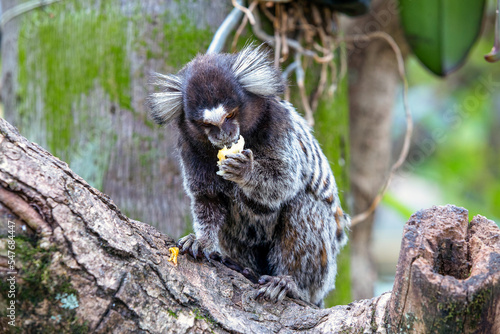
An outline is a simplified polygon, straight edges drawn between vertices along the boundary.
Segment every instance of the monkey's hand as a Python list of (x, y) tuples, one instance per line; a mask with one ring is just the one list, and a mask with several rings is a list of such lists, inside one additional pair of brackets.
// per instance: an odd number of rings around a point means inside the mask
[(207, 239), (197, 239), (194, 234), (190, 234), (182, 238), (177, 242), (181, 254), (189, 253), (196, 259), (200, 258), (203, 256), (209, 261), (219, 254), (217, 244)]
[(243, 186), (248, 183), (251, 178), (252, 173), (254, 168), (254, 160), (253, 153), (250, 149), (246, 149), (240, 152), (242, 153), (230, 154), (226, 155), (226, 159), (222, 161), (219, 166), (219, 171), (216, 173), (225, 179), (237, 183), (241, 186)]

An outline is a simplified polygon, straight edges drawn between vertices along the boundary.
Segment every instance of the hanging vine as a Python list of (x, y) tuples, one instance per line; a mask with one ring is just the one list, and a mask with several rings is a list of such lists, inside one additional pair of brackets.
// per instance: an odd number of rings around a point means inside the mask
[[(233, 0), (236, 8), (242, 9), (245, 14), (237, 30), (232, 43), (232, 49), (235, 50), (239, 37), (249, 22), (256, 37), (274, 48), (276, 66), (286, 65), (283, 75), (288, 76), (294, 71), (306, 120), (312, 126), (314, 122), (313, 114), (317, 107), (319, 99), (327, 89), (333, 95), (338, 81), (346, 72), (345, 58), (338, 61), (343, 69), (340, 73), (337, 69), (337, 64), (334, 60), (339, 53), (340, 42), (337, 37), (338, 26), (337, 21), (337, 14), (328, 6), (321, 6), (309, 1), (265, 1), (253, 0), (248, 7), (243, 10), (240, 4)], [(315, 88), (310, 96), (306, 93), (305, 84), (305, 74), (310, 66), (320, 66), (320, 76)], [(269, 27), (273, 34), (268, 33), (264, 27)], [(289, 99), (289, 90), (285, 94), (285, 98)], [(327, 88), (329, 72), (330, 74), (330, 84)]]
[[(337, 84), (347, 73), (347, 63), (345, 52), (341, 52), (344, 46), (350, 47), (357, 41), (369, 41), (375, 39), (383, 39), (390, 45), (397, 59), (398, 71), (403, 83), (403, 99), (407, 127), (403, 145), (398, 158), (391, 168), (390, 173), (371, 205), (363, 212), (352, 218), (352, 226), (365, 220), (377, 207), (389, 185), (395, 172), (402, 166), (408, 154), (413, 127), (412, 119), (407, 99), (407, 84), (404, 66), (404, 60), (398, 45), (390, 35), (380, 30), (367, 34), (343, 36), (339, 29), (338, 14), (339, 9), (352, 15), (365, 14), (369, 1), (349, 1), (345, 2), (322, 0), (313, 1), (299, 0), (252, 0), (248, 7), (244, 7), (241, 0), (232, 0), (234, 9), (216, 34), (208, 52), (219, 52), (225, 41), (220, 38), (222, 27), (227, 38), (229, 29), (235, 29), (238, 24), (231, 46), (233, 53), (244, 29), (250, 24), (253, 34), (259, 39), (274, 49), (275, 65), (280, 67), (285, 66), (283, 76), (287, 78), (294, 71), (306, 120), (312, 127), (314, 123), (314, 113), (318, 106), (318, 102), (325, 92), (330, 96), (334, 96)], [(320, 72), (318, 81), (314, 84), (315, 88), (308, 96), (305, 86), (306, 72), (316, 66), (319, 66)], [(290, 91), (286, 90), (285, 99), (290, 100)], [(346, 7), (337, 7), (340, 2)], [(243, 19), (239, 18), (243, 12)]]

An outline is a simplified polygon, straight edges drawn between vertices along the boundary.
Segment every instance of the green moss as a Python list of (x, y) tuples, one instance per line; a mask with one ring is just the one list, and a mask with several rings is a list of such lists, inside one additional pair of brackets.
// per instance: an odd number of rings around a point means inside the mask
[(486, 288), (470, 297), (472, 299), (464, 304), (463, 301), (450, 300), (447, 302), (438, 303), (437, 308), (439, 314), (429, 327), (434, 332), (438, 333), (461, 332), (473, 329), (483, 329), (480, 325), (482, 319), (484, 319), (491, 305), (492, 296), (493, 294), (491, 289)]
[[(50, 325), (39, 328), (36, 320), (22, 329), (27, 332), (48, 333), (88, 333), (88, 325), (77, 318), (75, 309), (78, 305), (78, 291), (72, 287), (69, 276), (53, 275), (50, 269), (53, 257), (57, 249), (53, 247), (49, 249), (43, 249), (29, 239), (22, 237), (16, 237), (16, 265), (19, 269), (16, 281), (16, 296), (17, 308), (16, 313), (17, 319), (36, 319), (37, 315), (34, 311), (44, 300), (49, 302), (42, 307), (52, 315)], [(1, 299), (8, 301), (6, 281), (2, 280), (0, 284), (0, 291)], [(6, 312), (2, 310), (2, 317)]]
[(349, 190), (349, 181), (348, 174), (349, 168), (348, 164), (349, 160), (349, 145), (348, 141), (349, 135), (349, 112), (347, 78), (344, 78), (338, 85), (337, 90), (333, 98), (324, 98), (320, 100), (315, 116), (315, 136), (322, 145), (322, 149), (329, 160), (339, 191), (339, 195), (342, 203), (345, 203), (345, 195)]
[(182, 7), (180, 15), (174, 15), (166, 11), (162, 16), (157, 18), (157, 22), (161, 22), (161, 26), (153, 28), (152, 33), (154, 39), (158, 44), (155, 52), (150, 47), (146, 51), (147, 58), (164, 59), (170, 70), (177, 71), (199, 53), (203, 53), (208, 47), (211, 41), (213, 33), (208, 27), (198, 27), (192, 18), (188, 17), (188, 13), (182, 13)]
[(197, 308), (196, 307), (193, 311), (196, 320), (202, 320), (213, 326), (215, 326), (217, 323), (211, 316), (207, 315), (203, 315), (201, 311)]
[[(95, 106), (89, 98), (93, 91), (103, 90), (109, 101), (126, 109), (131, 109), (130, 84), (130, 66), (127, 52), (127, 32), (128, 20), (112, 2), (106, 2), (99, 8), (82, 4), (77, 1), (69, 1), (47, 7), (42, 10), (35, 10), (25, 15), (21, 26), (19, 42), (19, 98), (20, 127), (30, 138), (47, 147), (53, 154), (70, 163), (74, 153), (80, 153), (87, 165), (96, 164), (103, 172), (109, 156), (98, 154), (103, 152), (101, 142), (107, 143), (110, 130), (110, 121), (105, 121), (99, 113), (99, 106)], [(81, 142), (89, 144), (79, 151)], [(92, 154), (98, 158), (89, 159)], [(82, 7), (93, 8), (89, 10)]]
[(414, 325), (417, 320), (416, 316), (411, 312), (406, 312), (402, 318), (401, 324), (399, 328), (398, 327), (399, 333), (410, 333), (414, 332)]
[(212, 38), (212, 33), (208, 28), (202, 29), (198, 29), (192, 21), (188, 19), (186, 15), (181, 15), (178, 20), (173, 20), (164, 24), (163, 31), (169, 38), (166, 47), (167, 56), (166, 59), (168, 64), (176, 68), (179, 68), (189, 61), (198, 53), (207, 49)]
[[(46, 288), (48, 281), (50, 271), (49, 270), (53, 248), (48, 250), (43, 249), (33, 246), (31, 242), (24, 238), (20, 238), (16, 237), (16, 265), (22, 264), (22, 268), (19, 270), (19, 274), (23, 281), (23, 284), (18, 286), (19, 290), (15, 300), (22, 302), (28, 302), (36, 306), (39, 302), (43, 300), (48, 292)], [(7, 298), (6, 291), (5, 289), (1, 289), (3, 298)]]
[(471, 328), (475, 328), (478, 323), (482, 318), (484, 316), (485, 312), (489, 307), (493, 298), (493, 293), (491, 289), (486, 289), (486, 288), (474, 296), (468, 306), (466, 310), (468, 319), (469, 319)]
[(176, 319), (178, 318), (178, 314), (174, 311), (169, 309), (167, 311), (168, 314)]

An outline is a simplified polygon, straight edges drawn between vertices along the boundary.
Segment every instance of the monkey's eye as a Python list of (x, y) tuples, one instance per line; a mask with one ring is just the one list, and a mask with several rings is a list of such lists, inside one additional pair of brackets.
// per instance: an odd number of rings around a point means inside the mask
[(213, 125), (207, 122), (205, 122), (202, 120), (192, 120), (193, 125), (205, 128), (209, 128)]
[(236, 109), (234, 109), (226, 116), (226, 120), (229, 119), (234, 118), (234, 117), (236, 113)]

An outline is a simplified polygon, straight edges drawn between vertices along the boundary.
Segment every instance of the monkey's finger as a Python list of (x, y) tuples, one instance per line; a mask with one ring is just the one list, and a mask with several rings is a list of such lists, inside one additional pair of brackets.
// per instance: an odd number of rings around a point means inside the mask
[(224, 170), (221, 176), (225, 179), (231, 181), (236, 182), (242, 179), (242, 171), (237, 170), (229, 168), (228, 168)]
[(270, 282), (271, 281), (273, 277), (268, 275), (263, 275), (259, 278), (258, 283), (262, 285), (263, 285)]
[(223, 168), (220, 169), (225, 173), (222, 175), (226, 174), (241, 175), (243, 169), (241, 168), (236, 167), (232, 166), (226, 166)]
[(230, 164), (231, 163), (226, 163), (220, 166), (219, 167), (219, 171), (228, 172), (235, 172), (240, 170), (241, 168), (239, 164), (238, 163), (234, 163)]
[(263, 297), (267, 300), (272, 300), (271, 296), (271, 292), (276, 288), (277, 284), (277, 280), (273, 279), (271, 281), (266, 284), (265, 285), (261, 290), (264, 289)]
[(277, 302), (279, 300), (278, 297), (283, 291), (286, 296), (287, 292), (287, 282), (282, 279), (283, 278), (277, 277), (271, 277), (271, 281), (267, 283), (263, 289), (265, 289), (263, 296), (266, 299), (273, 302)]
[(191, 250), (191, 254), (196, 260), (199, 256), (200, 244), (198, 240), (196, 240), (192, 243)]
[(184, 254), (188, 252), (192, 245), (195, 239), (195, 236), (192, 234), (190, 234), (180, 239), (179, 240), (177, 244), (180, 250), (181, 254)]
[(268, 287), (262, 287), (264, 288), (260, 288), (257, 292), (255, 296), (255, 299), (261, 298), (266, 294), (267, 288)]
[(246, 165), (245, 163), (237, 160), (235, 159), (229, 158), (224, 161), (224, 162), (220, 167), (220, 169), (224, 170), (224, 168), (228, 168), (240, 170)]
[(204, 256), (210, 264), (214, 264), (214, 260), (213, 260), (211, 255), (215, 252), (213, 252), (207, 249), (203, 249), (202, 252)]
[(229, 168), (225, 168), (223, 171), (222, 169), (215, 173), (223, 178), (230, 181), (236, 181), (238, 178), (238, 176), (240, 173)]
[(226, 160), (224, 160), (224, 163), (227, 163), (229, 159), (237, 161), (241, 163), (247, 163), (249, 159), (248, 158), (247, 156), (241, 153), (236, 153), (234, 154), (230, 154), (226, 155)]
[(300, 293), (298, 287), (294, 281), (288, 281), (285, 289), (287, 291), (287, 295), (292, 298), (296, 298), (300, 299)]
[(276, 302), (277, 301), (277, 297), (283, 290), (286, 284), (286, 282), (282, 282), (284, 281), (280, 282), (276, 282), (272, 288), (268, 289), (268, 298), (272, 301)]
[(249, 160), (253, 160), (254, 158), (252, 150), (248, 149), (244, 149), (246, 150), (241, 151), (241, 154), (245, 155)]
[(286, 296), (288, 292), (288, 290), (286, 289), (285, 289), (281, 290), (281, 291), (277, 297), (277, 301), (282, 301)]
[(232, 181), (236, 181), (238, 179), (237, 175), (230, 172), (224, 171), (220, 174), (219, 175), (226, 180)]

